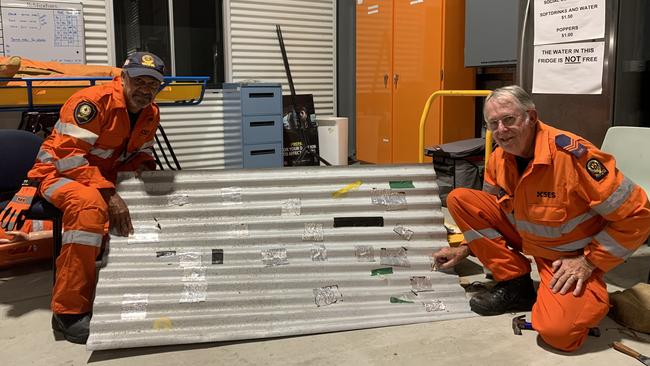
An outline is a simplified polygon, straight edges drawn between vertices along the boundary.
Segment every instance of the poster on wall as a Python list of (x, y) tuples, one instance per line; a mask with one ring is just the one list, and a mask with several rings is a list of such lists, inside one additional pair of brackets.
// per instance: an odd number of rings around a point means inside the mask
[(66, 63), (85, 63), (84, 27), (82, 5), (81, 3), (50, 2), (40, 1), (1, 1), (1, 16), (5, 56), (19, 56), (36, 60)]
[(544, 94), (601, 94), (602, 90), (603, 65), (604, 53), (604, 41), (597, 42), (585, 42), (577, 43), (534, 46), (533, 84), (532, 92)]
[(605, 0), (535, 0), (534, 17), (534, 45), (538, 45), (558, 43), (572, 42), (603, 38), (605, 31), (606, 14), (605, 7)]

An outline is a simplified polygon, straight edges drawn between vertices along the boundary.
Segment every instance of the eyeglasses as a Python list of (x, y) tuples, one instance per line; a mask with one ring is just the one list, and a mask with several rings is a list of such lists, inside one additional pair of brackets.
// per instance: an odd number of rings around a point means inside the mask
[(160, 88), (161, 84), (162, 83), (157, 80), (149, 80), (149, 81), (144, 78), (140, 77), (137, 77), (133, 78), (129, 78), (129, 80), (135, 88), (140, 88), (145, 87), (149, 89), (156, 89), (156, 90)]
[(504, 127), (511, 127), (518, 121), (520, 116), (517, 116), (507, 115), (500, 118), (486, 121), (486, 125), (488, 129), (492, 131), (496, 130), (499, 126), (499, 122), (501, 122), (502, 123)]

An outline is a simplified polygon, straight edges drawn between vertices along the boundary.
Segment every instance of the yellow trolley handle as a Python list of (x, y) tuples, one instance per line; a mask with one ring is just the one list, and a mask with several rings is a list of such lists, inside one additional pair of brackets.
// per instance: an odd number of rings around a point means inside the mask
[[(481, 96), (485, 97), (492, 92), (489, 90), (440, 90), (431, 94), (426, 103), (420, 119), (419, 130), (418, 156), (420, 164), (424, 162), (424, 134), (426, 122), (431, 105), (434, 99), (439, 96), (475, 96), (473, 97)], [(492, 142), (491, 133), (489, 129), (486, 135), (485, 162), (486, 164), (491, 152)]]

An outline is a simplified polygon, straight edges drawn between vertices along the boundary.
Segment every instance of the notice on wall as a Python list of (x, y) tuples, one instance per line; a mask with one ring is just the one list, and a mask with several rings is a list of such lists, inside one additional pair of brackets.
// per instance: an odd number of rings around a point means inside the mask
[(18, 1), (2, 0), (0, 16), (2, 20), (4, 47), (5, 56), (20, 56), (38, 60), (68, 63), (85, 63), (84, 27), (81, 3), (34, 1)]
[(598, 42), (586, 42), (566, 44), (547, 45), (535, 46), (534, 55), (533, 78), (532, 93), (555, 94), (600, 94), (602, 90), (602, 85), (604, 50), (604, 41)]
[(534, 45), (582, 41), (590, 39), (598, 39), (604, 37), (605, 27), (605, 0), (535, 0), (535, 11), (534, 18), (535, 22), (534, 41)]

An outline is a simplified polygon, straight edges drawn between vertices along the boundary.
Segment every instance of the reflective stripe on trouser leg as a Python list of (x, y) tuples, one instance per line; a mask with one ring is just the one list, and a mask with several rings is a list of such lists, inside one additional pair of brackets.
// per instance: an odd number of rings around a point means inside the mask
[(582, 294), (577, 297), (572, 294), (574, 287), (565, 296), (558, 293), (554, 294), (549, 286), (553, 276), (552, 261), (535, 257), (540, 276), (540, 283), (537, 295), (537, 300), (532, 309), (531, 320), (534, 328), (545, 342), (556, 349), (569, 352), (577, 350), (584, 343), (588, 336), (588, 329), (596, 326), (606, 315), (609, 309), (608, 295), (601, 271), (597, 270), (587, 282)]
[(63, 246), (60, 254), (56, 261), (57, 269), (57, 275), (52, 297), (51, 306), (53, 312), (73, 314), (89, 312), (92, 308), (92, 301), (96, 280), (95, 259), (100, 252), (101, 240), (104, 233), (104, 227), (108, 221), (108, 211), (107, 206), (98, 190), (73, 181), (48, 191), (59, 179), (53, 178), (43, 182), (40, 190), (48, 192), (48, 200), (63, 212)]
[(503, 281), (519, 277), (530, 272), (530, 261), (521, 254), (521, 238), (496, 201), (495, 197), (485, 192), (464, 188), (456, 188), (447, 196), (447, 204), (449, 211), (457, 225), (463, 232), (469, 234), (467, 243), (473, 253), (493, 274), (496, 281)]

